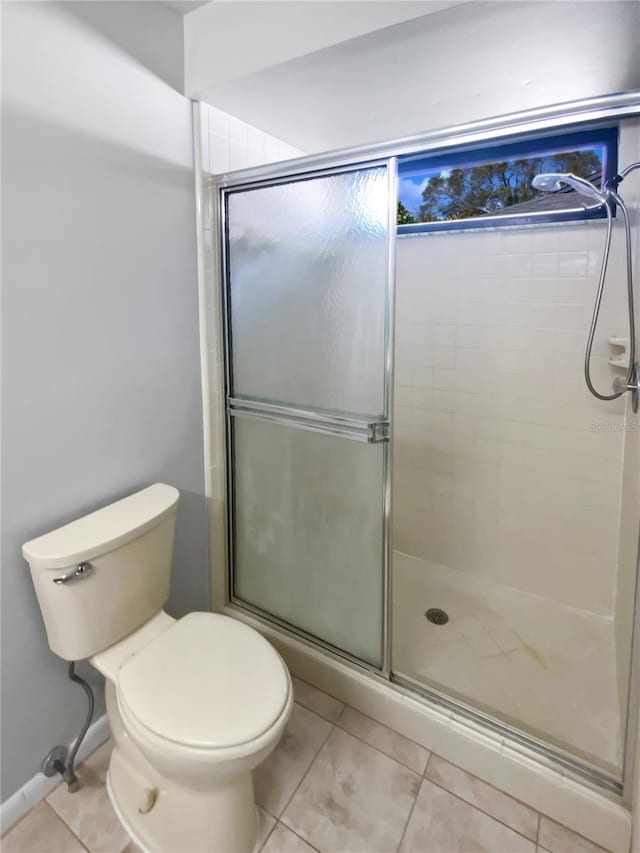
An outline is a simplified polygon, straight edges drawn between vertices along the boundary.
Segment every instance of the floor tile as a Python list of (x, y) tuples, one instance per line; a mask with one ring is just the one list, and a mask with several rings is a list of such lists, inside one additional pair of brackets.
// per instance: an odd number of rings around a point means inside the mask
[(428, 850), (440, 853), (498, 853), (535, 853), (535, 844), (492, 818), (429, 781), (424, 779), (400, 848), (400, 853), (423, 853)]
[(307, 770), (331, 729), (331, 724), (306, 708), (296, 704), (281, 740), (275, 750), (254, 773), (254, 779), (256, 802), (274, 816), (278, 818)]
[(130, 844), (130, 839), (117, 817), (109, 800), (105, 784), (112, 744), (108, 742), (99, 749), (78, 769), (77, 774), (83, 785), (76, 793), (70, 794), (65, 784), (61, 784), (47, 798), (47, 802), (92, 853), (120, 853)]
[(294, 688), (295, 700), (300, 704), (313, 711), (320, 716), (334, 723), (337, 721), (344, 707), (343, 703), (308, 683), (295, 677), (292, 678)]
[(257, 807), (258, 817), (258, 825), (255, 849), (257, 851), (261, 850), (264, 843), (268, 837), (276, 822), (275, 818), (259, 807)]
[(420, 774), (424, 772), (430, 753), (419, 745), (354, 709), (347, 706), (342, 713), (338, 721), (339, 727), (352, 734), (404, 765)]
[(314, 849), (310, 846), (302, 839), (280, 822), (279, 821), (262, 849), (262, 853), (314, 853)]
[(344, 853), (348, 851), (366, 851), (370, 853), (395, 853), (419, 785), (419, 776), (356, 738), (339, 729), (334, 729), (318, 755), (285, 811), (282, 821), (322, 853)]
[(538, 816), (537, 812), (474, 776), (467, 773), (437, 756), (432, 755), (425, 777), (434, 782), (535, 842), (537, 835)]
[(1, 845), (3, 853), (61, 853), (85, 853), (85, 848), (46, 803), (42, 801), (27, 815), (3, 836)]
[(540, 847), (552, 853), (605, 853), (602, 848), (547, 817), (541, 815), (538, 843)]

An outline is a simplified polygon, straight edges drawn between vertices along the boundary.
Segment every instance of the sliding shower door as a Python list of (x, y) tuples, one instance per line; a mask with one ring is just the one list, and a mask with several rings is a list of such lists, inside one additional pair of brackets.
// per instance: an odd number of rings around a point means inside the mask
[(231, 599), (378, 668), (382, 666), (388, 471), (389, 258), (391, 210), (387, 162), (330, 174), (310, 175), (281, 182), (228, 189), (224, 194), (230, 516)]

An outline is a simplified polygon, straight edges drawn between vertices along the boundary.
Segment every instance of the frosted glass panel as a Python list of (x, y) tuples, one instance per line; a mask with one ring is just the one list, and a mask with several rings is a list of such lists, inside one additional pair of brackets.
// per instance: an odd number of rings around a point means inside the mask
[(299, 430), (290, 426), (236, 417), (234, 421), (235, 570), (234, 595), (374, 665), (380, 665), (382, 636), (382, 569), (383, 445), (361, 443), (338, 437)]
[(386, 168), (376, 167), (342, 174), (232, 193), (228, 198), (229, 267), (232, 346), (233, 395), (258, 398), (323, 409), (377, 415), (383, 412), (386, 270), (388, 227), (388, 185)]

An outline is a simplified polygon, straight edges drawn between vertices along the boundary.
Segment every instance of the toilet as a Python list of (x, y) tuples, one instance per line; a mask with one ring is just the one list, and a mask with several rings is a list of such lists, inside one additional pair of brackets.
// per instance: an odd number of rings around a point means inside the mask
[(86, 659), (104, 675), (107, 714), (114, 742), (107, 780), (108, 792), (117, 815), (135, 842), (149, 853), (251, 853), (256, 842), (257, 817), (251, 772), (276, 748), (294, 703), (290, 676), (279, 654), (259, 633), (236, 619), (208, 612), (193, 612), (177, 620), (163, 611), (169, 592), (178, 489), (159, 482), (23, 545), (23, 556), (28, 560), (51, 651), (68, 661)]

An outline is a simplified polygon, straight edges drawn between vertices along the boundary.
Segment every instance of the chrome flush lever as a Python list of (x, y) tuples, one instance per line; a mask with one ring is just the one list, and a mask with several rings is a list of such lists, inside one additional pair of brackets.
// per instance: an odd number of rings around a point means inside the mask
[(53, 581), (56, 584), (65, 584), (72, 581), (82, 579), (86, 577), (94, 571), (93, 566), (88, 562), (83, 562), (78, 565), (76, 569), (72, 573), (54, 578)]

